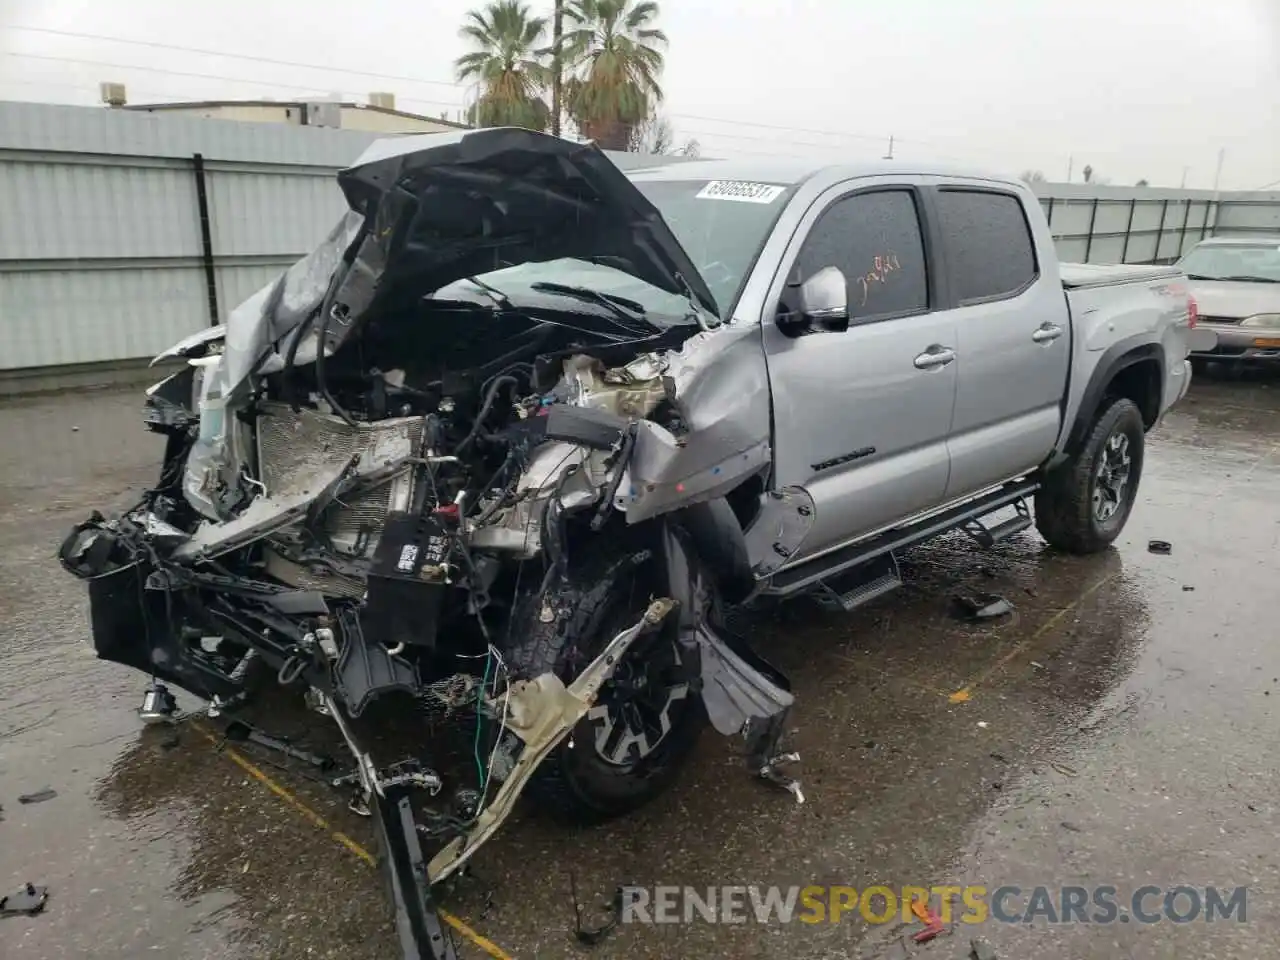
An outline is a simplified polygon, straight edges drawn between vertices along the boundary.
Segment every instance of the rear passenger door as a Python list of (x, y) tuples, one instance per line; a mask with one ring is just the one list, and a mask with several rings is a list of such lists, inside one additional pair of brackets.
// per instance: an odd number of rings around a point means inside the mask
[[(815, 524), (796, 558), (809, 558), (937, 504), (945, 490), (948, 472), (947, 440), (955, 388), (955, 330), (950, 314), (934, 312), (939, 295), (928, 259), (928, 237), (920, 217), (922, 198), (918, 184), (866, 179), (828, 189), (806, 212), (785, 255), (763, 318), (763, 335), (774, 407), (774, 486), (804, 486), (816, 503)], [(778, 314), (796, 307), (788, 299), (800, 282), (831, 265), (840, 269), (846, 280), (850, 320), (845, 331), (814, 330), (799, 335), (778, 325)]]
[(949, 447), (951, 469), (946, 500), (958, 499), (1034, 469), (1053, 449), (1059, 431), (1060, 409), (1069, 369), (1070, 339), (1063, 291), (1054, 271), (1042, 272), (1022, 196), (1015, 189), (976, 182), (940, 181), (928, 196), (937, 226), (957, 341), (957, 387)]

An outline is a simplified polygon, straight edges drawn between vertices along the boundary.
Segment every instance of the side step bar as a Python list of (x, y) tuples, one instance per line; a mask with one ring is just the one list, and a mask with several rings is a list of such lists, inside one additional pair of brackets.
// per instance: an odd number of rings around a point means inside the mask
[(833, 577), (821, 580), (813, 594), (819, 604), (829, 609), (848, 613), (900, 587), (903, 583), (895, 553), (890, 552), (865, 564), (847, 570)]
[(991, 527), (987, 527), (980, 518), (973, 518), (960, 525), (960, 529), (983, 547), (991, 547), (1029, 528), (1033, 522), (1026, 499), (1019, 499), (1014, 505), (1017, 512), (1015, 516)]
[(1023, 501), (1038, 489), (1039, 483), (1035, 480), (1023, 480), (1008, 483), (991, 492), (905, 526), (891, 529), (868, 539), (848, 545), (832, 552), (778, 572), (761, 589), (761, 594), (782, 597), (796, 595), (853, 568), (957, 528), (963, 528), (968, 524), (1007, 506), (1019, 504), (1019, 516), (990, 529), (981, 527), (987, 536), (998, 534), (1000, 540), (1030, 526), (1030, 516)]

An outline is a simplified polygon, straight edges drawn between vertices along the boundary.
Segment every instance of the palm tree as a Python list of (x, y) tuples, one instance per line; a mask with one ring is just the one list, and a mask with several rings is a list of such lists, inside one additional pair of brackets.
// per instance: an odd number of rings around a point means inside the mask
[(564, 0), (554, 0), (553, 17), (553, 35), (551, 52), (552, 62), (552, 100), (551, 133), (556, 136), (560, 136), (563, 107), (562, 89), (564, 76), (563, 51), (563, 28)]
[(632, 137), (634, 128), (650, 119), (657, 104), (663, 99), (658, 78), (665, 62), (661, 48), (667, 44), (667, 36), (653, 25), (659, 15), (659, 5), (651, 0), (571, 0), (564, 13), (573, 25), (564, 38), (565, 58), (578, 74), (565, 82), (566, 106), (583, 134), (605, 149), (625, 150)]
[(481, 91), (468, 119), (475, 126), (516, 126), (545, 131), (551, 116), (541, 95), (550, 79), (547, 69), (540, 61), (542, 40), (547, 24), (546, 18), (532, 16), (528, 5), (517, 0), (494, 0), (481, 10), (467, 13), (460, 35), (477, 49), (456, 60), (456, 74), (459, 81), (480, 82)]

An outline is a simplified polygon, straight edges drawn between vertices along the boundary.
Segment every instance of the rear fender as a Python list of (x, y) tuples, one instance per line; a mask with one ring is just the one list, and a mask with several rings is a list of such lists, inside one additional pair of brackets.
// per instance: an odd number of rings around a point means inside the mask
[[(1159, 368), (1158, 385), (1164, 385), (1166, 373), (1166, 359), (1162, 345), (1144, 336), (1128, 338), (1115, 344), (1103, 353), (1087, 382), (1077, 411), (1068, 431), (1062, 454), (1055, 459), (1055, 463), (1078, 452), (1082, 446), (1116, 377), (1125, 370), (1145, 361), (1155, 361)], [(1158, 412), (1161, 402), (1161, 397), (1157, 396), (1154, 401)]]

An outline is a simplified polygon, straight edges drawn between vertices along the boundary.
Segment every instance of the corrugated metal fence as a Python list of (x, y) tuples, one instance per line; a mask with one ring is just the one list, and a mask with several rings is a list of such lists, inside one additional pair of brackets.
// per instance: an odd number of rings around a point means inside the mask
[[(216, 121), (79, 107), (0, 102), (0, 373), (148, 358), (177, 340), (213, 322), (313, 246), (345, 209), (332, 172), (352, 162), (375, 137), (352, 131)], [(1038, 187), (1063, 259), (1096, 262), (1147, 262), (1172, 259), (1204, 235), (1247, 232), (1280, 233), (1280, 194), (1217, 194), (1196, 191), (1044, 184)]]
[(1099, 263), (1170, 263), (1207, 236), (1242, 235), (1274, 235), (1280, 243), (1280, 193), (1223, 192), (1045, 183), (1034, 185), (1055, 237), (1060, 260)]

